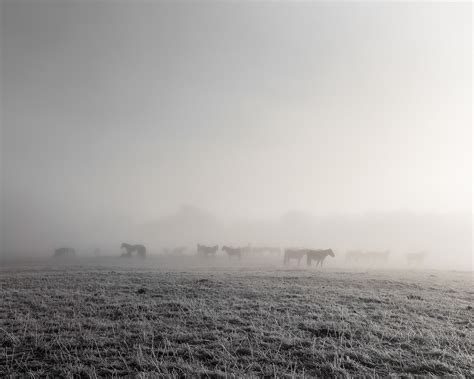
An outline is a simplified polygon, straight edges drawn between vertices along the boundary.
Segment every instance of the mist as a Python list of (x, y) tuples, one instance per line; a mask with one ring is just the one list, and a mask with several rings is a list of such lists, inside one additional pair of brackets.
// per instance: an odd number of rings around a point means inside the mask
[(410, 252), (429, 250), (432, 267), (472, 270), (472, 48), (470, 4), (434, 4), (226, 3), (173, 3), (12, 2), (2, 2), (0, 31), (1, 47), (1, 257), (50, 256), (58, 246), (74, 246), (86, 254), (98, 246), (112, 255), (118, 254), (121, 241), (144, 242), (152, 255), (159, 254), (163, 247), (185, 245), (192, 249), (199, 243), (213, 244), (333, 247), (341, 258), (347, 249), (391, 250), (395, 260)]
[(0, 377), (96, 377), (230, 378), (473, 377), (473, 268), (472, 51), (472, 6), (471, 2), (190, 1), (0, 0)]

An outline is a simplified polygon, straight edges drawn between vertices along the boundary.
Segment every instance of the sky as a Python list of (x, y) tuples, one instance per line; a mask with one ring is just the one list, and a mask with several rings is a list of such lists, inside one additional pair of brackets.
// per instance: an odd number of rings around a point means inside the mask
[(472, 22), (471, 3), (438, 3), (220, 2), (87, 2), (3, 1), (1, 7), (0, 40), (2, 133), (1, 166), (3, 228), (17, 228), (27, 220), (61, 219), (59, 227), (70, 220), (91, 225), (99, 222), (148, 222), (188, 204), (228, 217), (273, 218), (293, 209), (317, 214), (403, 211), (440, 213), (472, 212)]

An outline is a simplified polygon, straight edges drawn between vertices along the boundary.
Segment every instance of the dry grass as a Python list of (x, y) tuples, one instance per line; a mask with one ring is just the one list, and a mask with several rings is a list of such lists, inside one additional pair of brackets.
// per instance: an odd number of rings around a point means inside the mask
[(111, 268), (93, 269), (76, 268), (39, 271), (4, 271), (0, 274), (1, 292), (0, 325), (0, 376), (19, 374), (62, 376), (82, 375), (91, 377), (136, 374), (170, 376), (196, 375), (205, 376), (338, 376), (430, 375), (473, 376), (472, 303), (471, 274), (431, 272), (416, 273), (309, 271), (204, 271), (166, 272), (142, 269)]

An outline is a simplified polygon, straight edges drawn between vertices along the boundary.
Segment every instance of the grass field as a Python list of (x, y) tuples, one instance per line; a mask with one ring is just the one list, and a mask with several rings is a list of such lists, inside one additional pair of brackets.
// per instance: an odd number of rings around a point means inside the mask
[(156, 269), (143, 266), (76, 266), (3, 268), (0, 273), (1, 295), (0, 320), (0, 376), (19, 374), (66, 376), (76, 374), (93, 377), (133, 374), (172, 376), (195, 375), (215, 377), (234, 376), (345, 376), (427, 375), (431, 374), (473, 377), (473, 301), (472, 278), (470, 273), (432, 271), (409, 272), (373, 271), (301, 270), (228, 268), (172, 270)]

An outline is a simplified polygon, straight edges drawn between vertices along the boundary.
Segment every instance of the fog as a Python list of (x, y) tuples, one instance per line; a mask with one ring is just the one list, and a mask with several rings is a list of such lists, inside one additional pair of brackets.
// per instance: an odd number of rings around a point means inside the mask
[(152, 256), (163, 248), (184, 245), (194, 249), (197, 243), (240, 246), (257, 245), (333, 248), (342, 263), (345, 250), (390, 250), (395, 261), (410, 252), (430, 251), (430, 267), (465, 270), (472, 270), (472, 16), (470, 3), (237, 3), (146, 3), (5, 1), (0, 4), (1, 136), (0, 252), (2, 257), (51, 256), (56, 247), (72, 246), (85, 256), (97, 247), (111, 255), (120, 255), (120, 242), (144, 243)]

